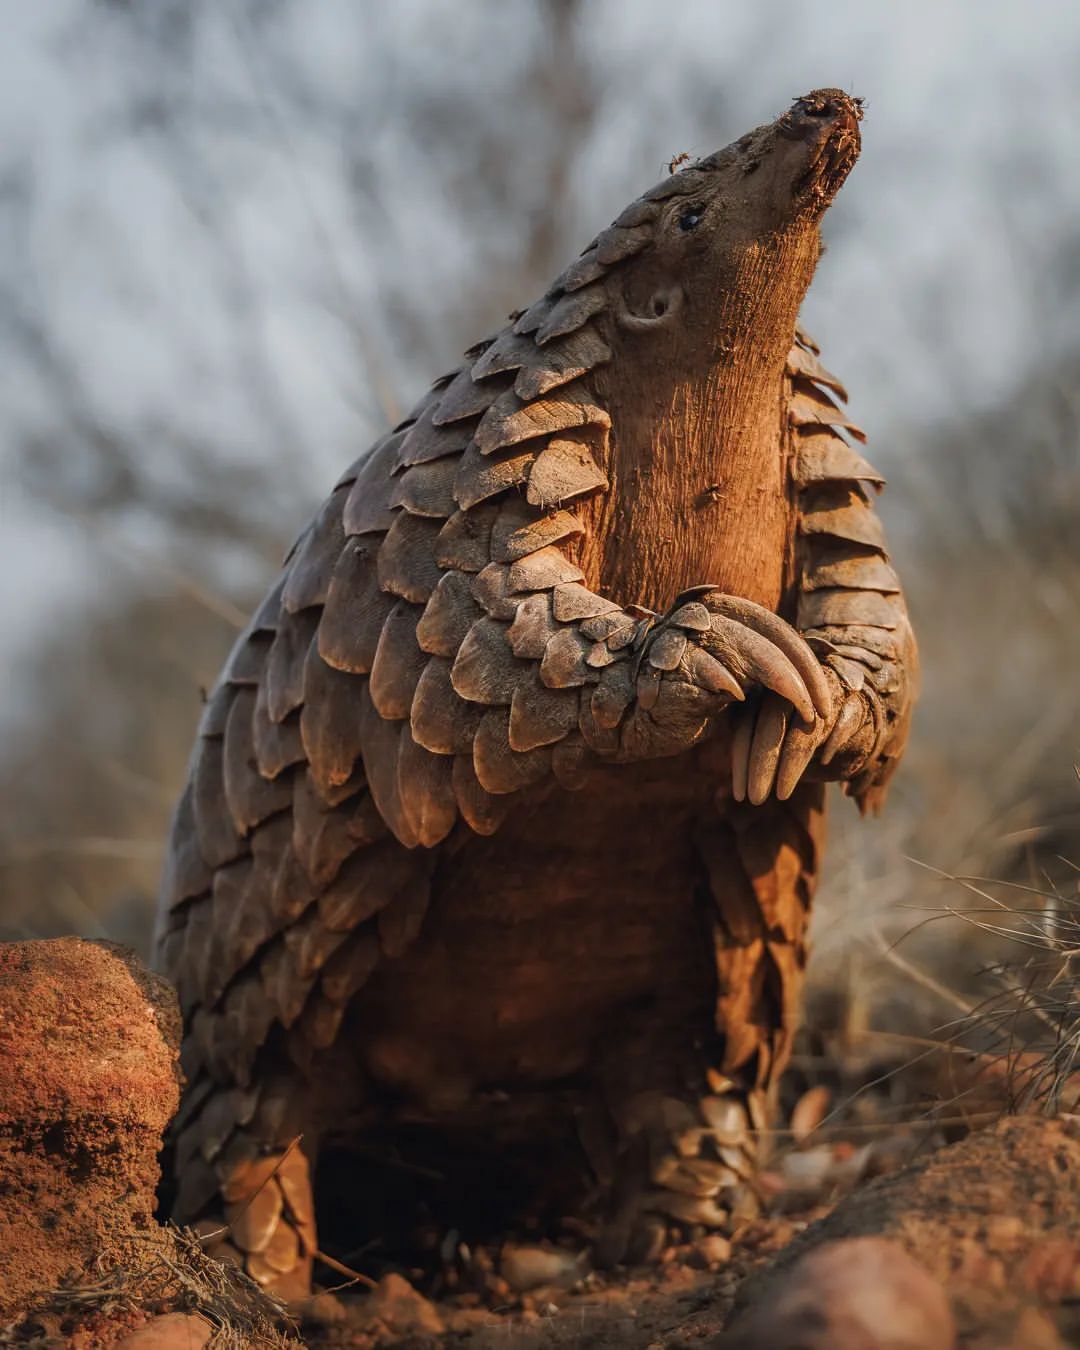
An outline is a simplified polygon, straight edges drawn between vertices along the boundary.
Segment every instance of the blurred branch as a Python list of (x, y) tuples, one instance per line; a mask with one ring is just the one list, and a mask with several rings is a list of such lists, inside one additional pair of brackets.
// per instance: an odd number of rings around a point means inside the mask
[(895, 943), (889, 943), (879, 930), (874, 930), (875, 944), (882, 957), (903, 974), (951, 1006), (967, 1014), (972, 1011), (973, 1005), (954, 991), (948, 988), (931, 975), (900, 954)]
[(164, 842), (151, 840), (96, 837), (81, 838), (32, 840), (7, 845), (5, 851), (0, 854), (0, 866), (31, 859), (63, 854), (114, 859), (160, 859), (164, 854)]
[[(250, 25), (243, 4), (230, 4), (228, 10), (238, 49), (245, 64), (258, 106), (271, 131), (271, 140), (287, 167), (308, 220), (312, 243), (331, 279), (332, 290), (338, 301), (335, 311), (351, 332), (371, 389), (387, 426), (395, 426), (404, 414), (393, 393), (375, 337), (365, 318), (367, 310), (352, 286), (341, 263), (335, 243), (315, 202), (314, 193), (296, 144), (291, 123), (282, 113), (278, 101), (270, 95), (274, 85), (263, 64), (263, 49), (257, 34)], [(353, 241), (358, 248), (362, 246), (362, 239)]]
[(96, 544), (111, 549), (116, 556), (138, 568), (149, 568), (170, 582), (181, 595), (185, 595), (238, 631), (247, 627), (249, 615), (226, 597), (188, 573), (152, 549), (120, 537), (103, 526), (102, 522), (86, 515), (70, 511), (66, 515), (86, 528), (89, 538)]

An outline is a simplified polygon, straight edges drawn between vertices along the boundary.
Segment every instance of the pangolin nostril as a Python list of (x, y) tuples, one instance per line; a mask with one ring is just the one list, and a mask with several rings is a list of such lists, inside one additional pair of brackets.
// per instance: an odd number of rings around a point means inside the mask
[(837, 111), (833, 103), (809, 103), (800, 100), (796, 105), (796, 110), (810, 117), (823, 118), (833, 116)]
[(823, 89), (813, 91), (795, 100), (792, 106), (792, 113), (798, 116), (820, 120), (835, 118), (849, 117), (856, 121), (862, 120), (864, 106), (863, 100), (836, 89)]

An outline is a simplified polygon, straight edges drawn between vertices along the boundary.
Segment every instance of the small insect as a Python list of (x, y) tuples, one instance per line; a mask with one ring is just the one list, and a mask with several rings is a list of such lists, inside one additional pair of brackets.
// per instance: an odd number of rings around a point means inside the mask
[(668, 168), (670, 173), (674, 174), (678, 168), (687, 163), (690, 159), (690, 154), (687, 152), (681, 152), (673, 157), (669, 162)]

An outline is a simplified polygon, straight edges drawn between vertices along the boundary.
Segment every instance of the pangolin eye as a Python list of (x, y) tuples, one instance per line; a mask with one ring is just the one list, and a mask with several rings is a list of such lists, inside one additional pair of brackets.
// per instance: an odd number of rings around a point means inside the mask
[(688, 206), (679, 217), (679, 225), (682, 230), (687, 232), (694, 229), (701, 223), (703, 208), (699, 206)]

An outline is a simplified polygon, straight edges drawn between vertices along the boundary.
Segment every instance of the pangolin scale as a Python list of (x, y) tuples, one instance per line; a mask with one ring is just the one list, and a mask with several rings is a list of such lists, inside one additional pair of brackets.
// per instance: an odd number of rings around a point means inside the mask
[(797, 1023), (809, 907), (822, 856), (825, 780), (839, 778), (862, 805), (876, 805), (904, 746), (916, 679), (915, 644), (872, 500), (882, 481), (854, 444), (864, 438), (840, 408), (847, 395), (795, 323), (819, 254), (819, 221), (858, 156), (860, 109), (845, 94), (826, 89), (801, 98), (781, 119), (669, 177), (629, 206), (531, 307), (479, 345), (341, 477), (233, 650), (204, 708), (188, 781), (176, 813), (160, 908), (158, 958), (182, 996), (187, 1090), (175, 1128), (178, 1217), (216, 1235), (217, 1250), (287, 1297), (307, 1291), (317, 1244), (311, 1178), (320, 1144), (391, 1137), (397, 1127), (472, 1136), (493, 1153), (568, 1126), (591, 1173), (597, 1256), (609, 1262), (648, 1254), (669, 1222), (722, 1227), (749, 1202), (758, 1131)]

